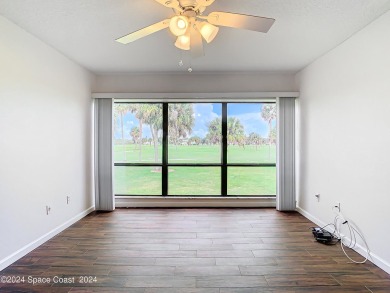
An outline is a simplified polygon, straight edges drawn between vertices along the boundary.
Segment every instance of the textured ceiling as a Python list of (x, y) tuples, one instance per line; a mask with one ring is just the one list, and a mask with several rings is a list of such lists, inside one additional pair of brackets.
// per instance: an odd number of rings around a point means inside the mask
[(298, 71), (345, 40), (350, 36), (390, 9), (390, 0), (218, 0), (206, 10), (205, 14), (214, 11), (225, 11), (276, 18), (276, 22), (268, 34), (222, 27), (217, 37), (211, 44), (205, 44), (205, 57), (191, 59), (188, 53), (178, 49), (173, 45), (174, 39), (167, 29), (130, 44), (124, 45), (114, 42), (116, 38), (171, 16), (174, 12), (152, 0), (0, 0), (0, 14), (58, 50), (87, 69), (97, 73), (179, 72), (186, 69), (177, 65), (182, 58), (186, 66), (190, 65), (198, 72)]

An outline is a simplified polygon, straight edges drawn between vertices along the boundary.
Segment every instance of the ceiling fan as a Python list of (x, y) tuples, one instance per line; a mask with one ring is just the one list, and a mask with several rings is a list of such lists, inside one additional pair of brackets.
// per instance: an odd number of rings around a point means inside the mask
[(208, 44), (215, 38), (219, 30), (217, 26), (221, 26), (244, 29), (260, 32), (267, 33), (275, 21), (275, 19), (256, 16), (247, 15), (223, 12), (212, 12), (207, 16), (203, 16), (203, 12), (216, 0), (154, 0), (159, 3), (174, 10), (175, 16), (126, 35), (115, 40), (123, 44), (127, 44), (154, 33), (169, 27), (170, 31), (177, 37), (175, 44), (176, 47), (183, 50), (190, 50), (192, 57), (198, 57), (203, 55), (203, 42), (202, 37)]

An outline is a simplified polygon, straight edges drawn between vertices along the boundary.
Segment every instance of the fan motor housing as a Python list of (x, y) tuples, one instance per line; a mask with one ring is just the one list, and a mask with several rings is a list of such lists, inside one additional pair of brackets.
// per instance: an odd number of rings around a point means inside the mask
[(191, 8), (186, 8), (183, 13), (180, 14), (187, 16), (188, 18), (195, 17), (199, 14)]
[(197, 1), (195, 0), (179, 0), (180, 6), (184, 8), (195, 8), (197, 5)]

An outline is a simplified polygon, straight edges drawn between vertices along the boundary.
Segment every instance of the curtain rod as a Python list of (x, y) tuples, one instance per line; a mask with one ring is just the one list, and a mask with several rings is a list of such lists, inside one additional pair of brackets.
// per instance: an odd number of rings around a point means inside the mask
[(267, 100), (274, 101), (278, 97), (286, 97), (295, 98), (299, 97), (299, 92), (237, 92), (235, 93), (93, 93), (92, 98), (96, 99), (103, 98), (122, 99), (134, 101), (171, 101), (184, 100), (188, 101), (192, 100), (197, 101), (205, 101), (209, 100), (216, 101), (226, 101), (233, 100), (246, 101)]

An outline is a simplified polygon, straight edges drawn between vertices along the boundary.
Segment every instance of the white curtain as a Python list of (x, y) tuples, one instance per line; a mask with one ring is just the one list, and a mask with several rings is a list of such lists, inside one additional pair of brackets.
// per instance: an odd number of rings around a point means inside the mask
[(113, 133), (112, 121), (113, 113), (113, 99), (95, 99), (95, 142), (94, 140), (95, 148), (95, 209), (99, 211), (113, 211), (115, 208), (115, 204), (113, 188), (113, 139), (112, 141)]
[(277, 98), (277, 196), (277, 210), (282, 211), (294, 211), (296, 208), (295, 181), (295, 98)]

